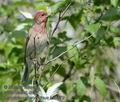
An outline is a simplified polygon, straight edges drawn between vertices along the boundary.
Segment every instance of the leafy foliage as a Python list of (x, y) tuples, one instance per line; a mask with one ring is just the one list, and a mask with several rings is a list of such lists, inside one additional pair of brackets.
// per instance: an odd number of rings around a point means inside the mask
[[(52, 61), (46, 65), (41, 77), (41, 84), (45, 86), (46, 90), (52, 83), (64, 81), (64, 83), (61, 87), (62, 93), (65, 97), (65, 102), (85, 102), (83, 101), (92, 102), (97, 102), (95, 101), (104, 102), (116, 102), (119, 98), (118, 91), (114, 91), (119, 88), (120, 81), (119, 80), (120, 69), (118, 69), (119, 65), (119, 59), (120, 33), (120, 0), (58, 0), (25, 0), (27, 1), (19, 0), (2, 0), (0, 4), (0, 51), (0, 94), (0, 99), (2, 102), (6, 100), (8, 96), (11, 97), (16, 94), (5, 94), (10, 90), (15, 91), (20, 89), (20, 87), (15, 89), (7, 88), (7, 90), (5, 86), (12, 86), (21, 85), (21, 78), (24, 66), (24, 51), (25, 39), (29, 30), (33, 23), (32, 17), (28, 17), (32, 14), (34, 16), (35, 11), (40, 10), (44, 10), (48, 12), (49, 16), (47, 25), (49, 36), (57, 21), (59, 13), (63, 12), (69, 3), (71, 2), (70, 6), (61, 20), (56, 31), (52, 37), (50, 42), (49, 55), (48, 60), (53, 59), (63, 53), (63, 55)], [(16, 102), (28, 102), (30, 101), (22, 97), (21, 99), (15, 99)], [(88, 37), (89, 38), (80, 43), (75, 46), (73, 45), (78, 41), (80, 41)], [(26, 18), (22, 15), (20, 11), (26, 14)], [(118, 88), (114, 82), (114, 80), (118, 83)], [(116, 56), (112, 56), (111, 52), (116, 54)], [(35, 76), (33, 74), (34, 69), (31, 73), (31, 76)], [(64, 53), (67, 49), (68, 51)]]

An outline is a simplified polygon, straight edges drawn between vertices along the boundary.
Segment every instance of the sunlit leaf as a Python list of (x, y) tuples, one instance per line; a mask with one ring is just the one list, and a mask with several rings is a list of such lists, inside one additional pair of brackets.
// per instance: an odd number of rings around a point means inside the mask
[(95, 85), (96, 87), (99, 91), (102, 96), (105, 97), (107, 94), (106, 86), (103, 80), (98, 77), (96, 77), (95, 81)]
[(67, 53), (68, 56), (70, 60), (74, 62), (77, 68), (79, 68), (80, 62), (80, 55), (78, 50), (77, 47), (75, 47), (69, 44), (67, 47), (67, 50), (69, 50)]
[(115, 46), (116, 47), (120, 45), (120, 37), (114, 37), (113, 41)]
[(90, 83), (92, 87), (93, 87), (93, 86), (95, 83), (95, 71), (94, 67), (91, 67), (90, 74)]
[(112, 27), (114, 26), (110, 27), (110, 31), (114, 33), (119, 34), (120, 32), (120, 31), (119, 27)]
[(18, 25), (15, 30), (19, 31), (20, 30), (24, 29), (24, 28), (27, 24), (28, 23), (23, 23), (19, 25)]
[(31, 13), (27, 12), (26, 12), (19, 10), (19, 11), (24, 17), (29, 19), (33, 19), (33, 17)]
[(1, 78), (0, 81), (0, 85), (2, 85), (0, 88), (1, 88), (1, 92), (2, 90), (3, 92), (9, 90), (9, 86), (11, 86), (13, 81), (12, 79), (7, 76), (5, 76)]
[(58, 89), (63, 83), (64, 82), (60, 82), (55, 84), (54, 85), (49, 88), (48, 87), (47, 93), (46, 93), (48, 97), (52, 97), (57, 94), (58, 90)]
[(52, 6), (51, 11), (52, 11), (51, 14), (54, 15), (58, 12), (60, 12), (64, 10), (67, 5), (68, 5), (70, 1), (64, 0), (57, 2), (56, 4)]
[(85, 29), (88, 31), (86, 32), (90, 32), (95, 38), (95, 33), (97, 32), (100, 27), (100, 23), (95, 23), (97, 24), (92, 24), (88, 25)]
[(118, 0), (111, 0), (111, 4), (116, 7), (118, 3)]
[(40, 85), (39, 87), (40, 89), (39, 96), (46, 97), (47, 97), (47, 95), (44, 90)]
[(78, 80), (76, 85), (78, 86), (76, 86), (77, 94), (81, 97), (85, 94), (86, 90), (86, 86), (84, 84), (81, 79), (79, 80)]
[(15, 1), (14, 4), (16, 6), (23, 6), (30, 7), (34, 7), (34, 4), (32, 2), (22, 1)]
[(43, 2), (37, 4), (39, 5), (36, 5), (36, 9), (38, 10), (42, 10), (48, 13), (48, 8), (49, 4), (44, 2), (42, 3)]

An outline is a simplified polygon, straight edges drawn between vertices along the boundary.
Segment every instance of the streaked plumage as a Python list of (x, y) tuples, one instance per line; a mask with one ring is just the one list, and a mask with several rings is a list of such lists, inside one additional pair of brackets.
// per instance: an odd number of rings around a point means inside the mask
[(47, 48), (48, 35), (46, 31), (46, 25), (47, 17), (46, 13), (45, 13), (42, 11), (39, 12), (38, 11), (34, 18), (34, 23), (33, 27), (29, 30), (29, 34), (26, 40), (25, 51), (25, 57), (24, 55), (25, 61), (25, 70), (24, 72), (22, 81), (28, 81), (29, 77), (29, 73), (32, 63), (32, 59), (37, 59), (37, 58), (43, 51), (46, 46)]

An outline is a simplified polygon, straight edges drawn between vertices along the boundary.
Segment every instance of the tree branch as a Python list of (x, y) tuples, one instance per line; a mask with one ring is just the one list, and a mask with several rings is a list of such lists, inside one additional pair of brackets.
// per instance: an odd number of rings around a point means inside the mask
[(51, 38), (55, 32), (56, 31), (61, 20), (61, 13), (60, 11), (58, 20), (56, 24), (56, 25), (51, 34)]
[(107, 88), (112, 91), (116, 93), (120, 94), (119, 90), (116, 88), (114, 88), (108, 85), (106, 85)]
[(55, 27), (52, 32), (51, 34), (51, 38), (57, 29), (60, 22), (67, 11), (71, 5), (71, 2), (70, 2), (65, 9), (66, 10), (62, 10), (64, 11), (59, 13), (59, 17)]
[(68, 72), (65, 76), (63, 80), (64, 83), (69, 77), (70, 79), (71, 75), (71, 74), (74, 66), (75, 65), (71, 64)]
[(71, 5), (73, 3), (70, 2), (63, 12), (62, 14), (61, 12), (61, 19), (63, 17)]
[(46, 63), (43, 65), (45, 65), (55, 60), (63, 55), (74, 48), (75, 47), (77, 47), (75, 46), (81, 43), (86, 40), (87, 40), (91, 37), (93, 36), (91, 35), (86, 38), (73, 44), (73, 47), (67, 50), (60, 54), (56, 57), (50, 60)]

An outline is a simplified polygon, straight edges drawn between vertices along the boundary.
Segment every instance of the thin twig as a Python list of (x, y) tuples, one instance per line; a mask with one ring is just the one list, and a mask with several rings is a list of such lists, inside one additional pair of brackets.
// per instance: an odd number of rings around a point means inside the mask
[[(58, 70), (65, 62), (62, 62), (62, 64), (59, 65), (58, 68), (53, 72), (52, 75), (50, 76), (50, 81)], [(49, 82), (48, 82), (44, 85), (45, 88), (47, 86)], [(69, 60), (74, 57), (74, 55), (69, 58)], [(68, 78), (64, 80), (67, 80)], [(69, 71), (69, 72), (71, 72)], [(72, 71), (72, 70), (71, 70)], [(70, 73), (71, 74), (71, 73)]]
[(96, 19), (94, 23), (96, 23), (100, 21), (103, 15), (103, 12), (101, 12), (100, 16)]
[(71, 6), (72, 2), (70, 2), (61, 15), (61, 19), (63, 17), (69, 8)]
[(119, 94), (119, 90), (116, 88), (114, 88), (108, 85), (105, 86), (110, 90)]
[(64, 83), (68, 78), (72, 77), (71, 76), (71, 73), (73, 69), (73, 65), (74, 67), (73, 63), (70, 67), (68, 72), (65, 76), (63, 80)]
[[(61, 66), (62, 64), (58, 66), (58, 68), (54, 71), (50, 77), (50, 81), (52, 79), (55, 74)], [(44, 86), (43, 88), (47, 86), (49, 82), (47, 82)]]
[[(51, 62), (55, 60), (63, 55), (74, 48), (74, 46), (75, 48), (77, 44), (78, 46), (78, 44), (83, 42), (83, 41), (87, 40), (91, 37), (93, 36), (91, 35), (86, 38), (73, 44), (73, 47), (67, 50), (56, 57), (48, 61), (49, 62), (42, 64), (45, 65), (46, 65)], [(56, 69), (57, 71), (60, 67), (57, 69)], [(39, 66), (41, 66), (40, 63)], [(72, 71), (71, 69), (70, 73)], [(66, 80), (65, 78), (64, 81)], [(55, 72), (56, 72), (56, 71), (55, 70)], [(45, 86), (46, 86), (46, 85), (45, 84)]]
[(45, 65), (55, 60), (63, 55), (74, 48), (75, 47), (77, 47), (75, 46), (81, 43), (86, 40), (87, 40), (91, 37), (93, 36), (91, 35), (86, 38), (73, 44), (73, 47), (67, 50), (60, 54), (56, 57), (50, 60), (46, 63), (45, 64)]
[(115, 80), (113, 80), (116, 86), (119, 93), (120, 96), (120, 88), (117, 84)]
[(56, 24), (56, 25), (51, 34), (51, 38), (57, 29), (61, 19), (61, 13), (60, 11), (58, 20)]
[(50, 78), (50, 81), (52, 79), (55, 74), (61, 66), (63, 64), (59, 65), (57, 69), (53, 72)]
[(51, 38), (57, 29), (60, 22), (67, 11), (71, 5), (71, 2), (70, 2), (65, 9), (66, 10), (62, 10), (64, 11), (59, 13), (59, 17), (55, 27), (52, 32), (51, 34)]

